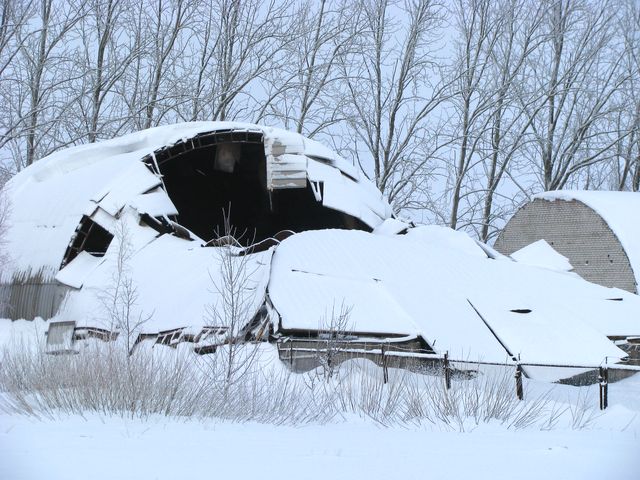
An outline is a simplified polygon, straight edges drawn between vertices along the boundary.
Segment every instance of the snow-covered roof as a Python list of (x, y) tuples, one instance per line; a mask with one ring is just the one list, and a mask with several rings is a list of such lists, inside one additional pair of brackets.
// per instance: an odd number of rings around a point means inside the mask
[(534, 196), (533, 199), (539, 199), (551, 201), (561, 200), (566, 201), (579, 201), (595, 211), (606, 223), (619, 240), (626, 253), (638, 284), (640, 284), (640, 192), (565, 190), (545, 192)]
[[(269, 296), (281, 316), (283, 329), (317, 329), (321, 320), (343, 306), (350, 309), (350, 330), (423, 336), (436, 351), (474, 360), (504, 361), (508, 355), (500, 342), (526, 362), (543, 362), (599, 364), (606, 356), (619, 357), (621, 353), (604, 335), (640, 333), (640, 298), (621, 290), (604, 288), (575, 277), (523, 265), (507, 260), (491, 260), (466, 234), (439, 227), (420, 227), (398, 236), (372, 235), (364, 232), (332, 230), (304, 232), (288, 238), (277, 247), (272, 262)], [(500, 341), (492, 333), (489, 327), (495, 331)]]
[(361, 175), (358, 169), (324, 145), (293, 132), (251, 124), (228, 122), (193, 122), (154, 128), (93, 144), (77, 146), (57, 152), (36, 162), (16, 175), (7, 185), (6, 190), (11, 205), (10, 226), (6, 236), (7, 248), (11, 253), (11, 263), (3, 273), (3, 281), (8, 283), (15, 272), (30, 274), (42, 273), (46, 277), (51, 277), (57, 272), (66, 248), (82, 216), (93, 216), (97, 210), (114, 217), (125, 205), (152, 216), (176, 214), (176, 209), (163, 189), (161, 176), (143, 163), (143, 159), (155, 159), (154, 152), (191, 139), (206, 132), (255, 132), (263, 135), (269, 179), (280, 188), (288, 188), (287, 179), (302, 175), (302, 182), (322, 182), (324, 189), (321, 200), (324, 206), (356, 217), (373, 229), (392, 214), (390, 206), (374, 185)]
[[(466, 234), (441, 227), (417, 227), (402, 235), (380, 235), (354, 230), (317, 230), (295, 234), (269, 250), (246, 257), (245, 269), (249, 272), (243, 322), (248, 322), (268, 298), (275, 314), (273, 328), (282, 332), (322, 330), (330, 321), (331, 314), (349, 309), (347, 330), (383, 338), (388, 335), (424, 338), (437, 353), (449, 352), (451, 358), (500, 362), (509, 361), (509, 353), (526, 363), (545, 363), (565, 365), (598, 365), (607, 357), (613, 359), (625, 356), (606, 336), (631, 336), (640, 334), (640, 297), (621, 290), (602, 287), (574, 276), (520, 264), (507, 259), (493, 261)], [(220, 248), (203, 248), (170, 235), (162, 235), (137, 251), (130, 261), (129, 271), (136, 290), (135, 315), (151, 316), (140, 331), (154, 333), (185, 327), (193, 332), (212, 324), (210, 309), (221, 303)], [(111, 281), (118, 249), (112, 248), (104, 258), (96, 259), (82, 280), (82, 288), (70, 293), (57, 319), (74, 319), (82, 326), (105, 326), (103, 297)]]

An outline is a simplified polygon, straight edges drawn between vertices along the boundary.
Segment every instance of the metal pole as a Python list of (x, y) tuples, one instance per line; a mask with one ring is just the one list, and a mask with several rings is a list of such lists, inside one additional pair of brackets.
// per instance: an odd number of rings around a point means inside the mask
[(293, 342), (289, 341), (289, 360), (290, 366), (293, 366), (293, 356), (292, 343)]
[(605, 366), (604, 373), (604, 408), (606, 409), (608, 406), (608, 376), (609, 378), (608, 371), (608, 366)]

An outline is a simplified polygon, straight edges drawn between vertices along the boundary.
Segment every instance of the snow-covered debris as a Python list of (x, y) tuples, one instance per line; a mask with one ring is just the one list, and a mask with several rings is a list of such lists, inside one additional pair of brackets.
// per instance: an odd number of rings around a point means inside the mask
[(573, 267), (567, 258), (556, 251), (544, 240), (539, 240), (517, 251), (510, 255), (513, 259), (522, 264), (555, 270), (561, 272), (567, 272), (572, 271)]
[[(597, 286), (580, 279), (511, 262), (497, 262), (488, 258), (471, 240), (457, 244), (447, 241), (459, 235), (435, 228), (418, 230), (419, 234), (390, 237), (367, 234), (363, 232), (331, 230), (301, 233), (284, 241), (275, 251), (269, 288), (270, 298), (280, 314), (283, 329), (317, 329), (319, 319), (331, 312), (332, 306), (343, 304), (352, 308), (350, 318), (354, 331), (391, 332), (422, 336), (437, 351), (461, 358), (501, 362), (513, 354), (525, 362), (598, 365), (608, 356), (619, 358), (625, 356), (605, 336), (640, 330), (638, 296)], [(618, 302), (607, 300), (614, 296), (624, 299)]]

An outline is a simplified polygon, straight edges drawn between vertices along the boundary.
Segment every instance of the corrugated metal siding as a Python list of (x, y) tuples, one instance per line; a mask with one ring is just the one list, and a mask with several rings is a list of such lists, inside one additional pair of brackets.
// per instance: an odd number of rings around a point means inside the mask
[(0, 316), (4, 318), (32, 320), (36, 317), (48, 319), (55, 315), (70, 288), (39, 272), (35, 274), (15, 274), (12, 282), (7, 284), (0, 284)]
[(504, 254), (508, 255), (542, 238), (557, 251), (568, 258), (575, 272), (587, 280), (608, 287), (617, 287), (637, 294), (635, 278), (627, 255), (618, 239), (603, 219), (593, 210), (577, 200), (568, 201), (562, 200), (550, 201), (537, 199), (522, 207), (507, 224), (496, 241), (495, 249)]

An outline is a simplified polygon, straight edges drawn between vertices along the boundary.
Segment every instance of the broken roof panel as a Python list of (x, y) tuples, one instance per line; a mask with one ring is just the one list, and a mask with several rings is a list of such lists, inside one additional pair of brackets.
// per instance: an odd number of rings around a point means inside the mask
[(179, 214), (175, 206), (167, 194), (163, 190), (157, 189), (159, 190), (135, 196), (128, 204), (141, 214), (145, 213), (155, 217), (165, 215), (170, 216)]
[(155, 175), (141, 162), (134, 161), (112, 178), (104, 188), (91, 199), (112, 216), (116, 216), (119, 211), (126, 205), (130, 203), (133, 198), (161, 185), (160, 177)]
[[(218, 290), (224, 283), (220, 269), (220, 256), (226, 252), (227, 247), (215, 248), (204, 248), (193, 242), (188, 242), (170, 235), (162, 235), (132, 255), (127, 264), (127, 272), (136, 288), (136, 296), (132, 315), (149, 318), (139, 331), (153, 333), (183, 327), (200, 327), (211, 325), (213, 320), (208, 309), (222, 306), (224, 300)], [(83, 278), (83, 289), (70, 293), (57, 318), (75, 318), (83, 325), (110, 328), (108, 314), (103, 303), (113, 286), (113, 279), (117, 266), (118, 245), (114, 240), (103, 261), (90, 275)], [(243, 294), (242, 318), (236, 319), (239, 324), (246, 324), (264, 303), (272, 250), (244, 257), (237, 257), (238, 262), (245, 261), (248, 277)]]
[(85, 251), (82, 251), (67, 265), (55, 276), (56, 280), (68, 286), (78, 289), (82, 288), (84, 279), (93, 272), (104, 259), (100, 257), (93, 256)]
[[(431, 227), (416, 235), (383, 236), (354, 231), (327, 230), (301, 233), (284, 240), (275, 251), (269, 288), (270, 298), (282, 317), (282, 325), (284, 329), (311, 328), (311, 320), (320, 318), (335, 305), (354, 306), (350, 319), (360, 332), (365, 325), (373, 325), (375, 331), (398, 331), (420, 335), (440, 353), (448, 351), (453, 358), (502, 362), (509, 356), (500, 342), (479, 316), (478, 311), (514, 355), (520, 355), (523, 362), (531, 362), (599, 364), (605, 356), (618, 357), (625, 356), (605, 336), (625, 331), (629, 335), (640, 332), (640, 321), (637, 317), (640, 303), (635, 296), (626, 293), (614, 325), (604, 312), (615, 306), (606, 298), (613, 292), (580, 279), (520, 265), (515, 262), (491, 260), (470, 239), (466, 247), (459, 237), (464, 234), (439, 227)], [(512, 310), (532, 310), (530, 315), (516, 314)], [(339, 288), (326, 288), (332, 279)]]

